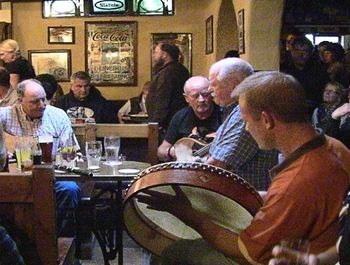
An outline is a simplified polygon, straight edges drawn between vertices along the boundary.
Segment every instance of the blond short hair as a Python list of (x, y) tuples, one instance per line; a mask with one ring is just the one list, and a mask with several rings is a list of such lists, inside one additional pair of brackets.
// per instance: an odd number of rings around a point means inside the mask
[(0, 50), (2, 50), (6, 52), (15, 53), (19, 54), (20, 52), (20, 50), (18, 42), (12, 39), (7, 39), (0, 43)]

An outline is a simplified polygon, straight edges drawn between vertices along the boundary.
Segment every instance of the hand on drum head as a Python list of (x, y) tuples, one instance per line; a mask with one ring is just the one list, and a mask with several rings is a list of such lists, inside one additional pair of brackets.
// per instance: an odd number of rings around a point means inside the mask
[(176, 195), (173, 195), (152, 190), (144, 190), (143, 193), (147, 195), (139, 195), (141, 194), (135, 196), (139, 202), (147, 204), (147, 208), (161, 211), (165, 211), (170, 213), (176, 216), (181, 219), (179, 215), (181, 215), (184, 211), (185, 207), (192, 208), (191, 202), (188, 199), (185, 194), (178, 185), (171, 185)]
[(274, 258), (269, 261), (269, 265), (316, 265), (318, 264), (318, 260), (316, 256), (311, 254), (308, 254), (304, 252), (293, 250), (287, 247), (279, 246), (275, 246), (272, 251), (272, 253), (275, 258)]

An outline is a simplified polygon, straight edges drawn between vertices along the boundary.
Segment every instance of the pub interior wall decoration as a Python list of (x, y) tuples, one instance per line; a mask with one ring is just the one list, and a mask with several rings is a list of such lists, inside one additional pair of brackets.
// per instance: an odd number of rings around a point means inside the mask
[(159, 42), (165, 42), (172, 43), (178, 46), (178, 47), (180, 51), (179, 61), (187, 68), (191, 76), (192, 70), (192, 34), (190, 33), (152, 33), (151, 45), (152, 49), (151, 52), (151, 56), (152, 74), (154, 70), (152, 54), (154, 49)]
[(71, 50), (63, 49), (61, 50), (28, 50), (28, 57), (30, 62), (33, 66), (36, 74), (47, 74), (45, 73), (51, 74), (59, 81), (69, 81), (71, 74)]
[(212, 15), (206, 19), (206, 41), (206, 54), (210, 54), (213, 53), (213, 17)]
[(100, 22), (85, 22), (85, 28), (86, 70), (90, 75), (94, 84), (109, 86), (111, 85), (128, 86), (133, 86), (137, 85), (137, 74), (136, 70), (137, 54), (137, 22), (131, 21), (118, 21)]
[(65, 27), (59, 26), (61, 27), (48, 27), (48, 43), (51, 44), (74, 44), (75, 42), (75, 28), (73, 27)]
[(244, 9), (242, 9), (238, 11), (238, 25), (239, 43), (239, 52), (240, 54), (244, 54), (245, 52), (245, 40), (244, 23)]

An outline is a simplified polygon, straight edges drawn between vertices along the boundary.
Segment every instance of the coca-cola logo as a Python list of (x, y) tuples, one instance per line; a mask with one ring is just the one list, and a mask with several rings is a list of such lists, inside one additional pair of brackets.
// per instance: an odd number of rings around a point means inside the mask
[(129, 35), (127, 31), (123, 32), (124, 31), (106, 32), (102, 32), (96, 31), (98, 32), (91, 32), (90, 35), (92, 40), (95, 41), (104, 41), (119, 42), (123, 42), (128, 41), (129, 37)]
[(94, 3), (95, 8), (103, 10), (116, 10), (121, 9), (124, 5), (125, 4), (121, 1), (115, 0), (101, 0)]

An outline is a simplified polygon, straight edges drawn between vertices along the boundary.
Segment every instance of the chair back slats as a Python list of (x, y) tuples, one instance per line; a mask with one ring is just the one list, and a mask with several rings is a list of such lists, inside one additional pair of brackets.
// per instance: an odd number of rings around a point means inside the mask
[(158, 160), (157, 156), (158, 140), (158, 123), (149, 123), (147, 124), (91, 124), (73, 125), (73, 129), (81, 147), (82, 151), (83, 151), (85, 141), (93, 140), (97, 138), (102, 138), (106, 136), (115, 135), (121, 138), (143, 138), (148, 140), (147, 149), (147, 162), (153, 165), (157, 164)]

